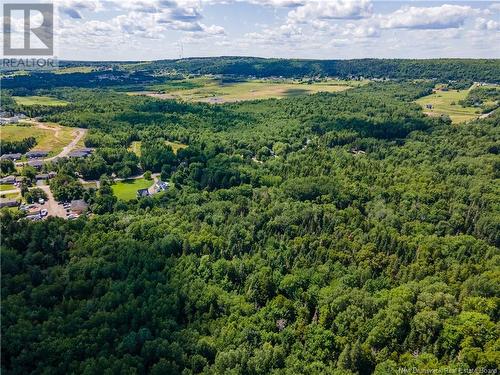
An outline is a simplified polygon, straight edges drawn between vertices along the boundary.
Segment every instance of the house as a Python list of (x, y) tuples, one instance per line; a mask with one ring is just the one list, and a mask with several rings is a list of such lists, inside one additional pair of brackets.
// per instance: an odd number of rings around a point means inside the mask
[(140, 198), (149, 196), (150, 194), (148, 189), (139, 189), (137, 192), (137, 197)]
[(33, 160), (28, 162), (28, 165), (36, 169), (40, 170), (43, 166), (43, 162), (38, 160)]
[(19, 202), (13, 199), (6, 199), (0, 198), (0, 208), (7, 207), (17, 207), (19, 204)]
[(35, 177), (37, 181), (42, 180), (48, 180), (49, 178), (49, 174), (39, 174), (35, 176)]
[(74, 200), (70, 202), (71, 211), (77, 214), (81, 214), (87, 210), (88, 208), (88, 204), (83, 200)]
[(0, 179), (0, 184), (14, 184), (16, 182), (16, 178), (13, 176), (8, 176)]
[(35, 158), (40, 158), (45, 157), (50, 153), (47, 151), (43, 151), (39, 150), (41, 151), (31, 151), (26, 153), (25, 156), (30, 159)]
[(29, 179), (28, 178), (24, 176), (17, 176), (15, 179), (15, 183), (18, 184), (24, 183), (24, 182)]
[(351, 148), (350, 151), (353, 155), (362, 155), (366, 154), (366, 152), (362, 150), (360, 150), (356, 148)]
[(83, 148), (74, 151), (68, 154), (69, 157), (72, 158), (80, 158), (80, 157), (84, 158), (90, 155), (93, 151), (93, 149), (89, 148)]
[(20, 159), (22, 156), (22, 154), (18, 153), (14, 153), (10, 154), (3, 154), (0, 158), (1, 159), (13, 160), (14, 161)]
[(17, 123), (19, 120), (20, 119), (16, 116), (12, 116), (14, 117), (1, 117), (0, 120), (0, 124), (10, 124)]
[(169, 186), (169, 182), (157, 181), (154, 187), (154, 190), (157, 192), (159, 192), (167, 190)]
[(42, 174), (37, 174), (35, 177), (37, 181), (44, 180), (48, 180), (55, 177), (57, 173), (55, 172), (48, 172), (50, 173)]
[(78, 151), (85, 152), (89, 154), (90, 154), (95, 150), (92, 148), (87, 148), (83, 147), (85, 148), (81, 148), (76, 151)]

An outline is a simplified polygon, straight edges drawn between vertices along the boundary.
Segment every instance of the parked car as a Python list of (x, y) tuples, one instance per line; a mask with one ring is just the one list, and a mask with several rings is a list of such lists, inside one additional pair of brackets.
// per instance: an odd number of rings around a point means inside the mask
[(48, 211), (47, 209), (43, 209), (40, 211), (40, 215), (43, 217), (48, 215)]
[(41, 197), (38, 201), (39, 204), (44, 204), (45, 202), (46, 201), (42, 198)]

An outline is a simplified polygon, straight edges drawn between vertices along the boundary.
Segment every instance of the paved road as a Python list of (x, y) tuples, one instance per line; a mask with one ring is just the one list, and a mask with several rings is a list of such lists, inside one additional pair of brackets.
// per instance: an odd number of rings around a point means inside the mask
[(482, 119), (486, 118), (492, 115), (496, 110), (496, 109), (493, 110), (487, 113), (480, 115), (479, 118)]
[[(76, 146), (80, 140), (84, 137), (88, 130), (81, 128), (75, 128), (75, 138), (66, 146), (63, 149), (60, 153), (52, 157), (47, 158), (43, 159), (35, 159), (44, 162), (49, 162), (54, 160), (58, 158), (66, 157)], [(58, 130), (47, 126), (46, 124), (33, 120), (26, 120), (26, 122), (36, 125), (38, 128), (46, 130), (51, 130), (55, 132), (55, 135), (57, 138)], [(23, 166), (29, 162), (16, 162), (16, 166)]]

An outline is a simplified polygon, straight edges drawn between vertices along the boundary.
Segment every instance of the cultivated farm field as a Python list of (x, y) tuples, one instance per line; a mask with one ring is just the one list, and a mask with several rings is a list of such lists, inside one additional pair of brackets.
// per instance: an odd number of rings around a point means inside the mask
[(221, 82), (220, 80), (209, 78), (196, 78), (194, 79), (181, 80), (159, 85), (153, 85), (147, 88), (152, 91), (129, 93), (150, 96), (163, 99), (177, 99), (195, 102), (220, 103), (262, 99), (290, 97), (313, 94), (320, 92), (338, 92), (367, 83), (363, 81), (330, 80), (318, 82), (302, 82), (290, 80), (254, 80), (230, 82)]
[[(462, 123), (476, 118), (479, 116), (479, 112), (478, 108), (470, 107), (464, 107), (458, 103), (459, 101), (464, 100), (467, 96), (472, 87), (466, 90), (454, 90), (444, 91), (438, 90), (432, 94), (418, 99), (416, 102), (423, 107), (424, 111), (427, 115), (433, 116), (448, 115), (452, 121), (452, 123)], [(425, 108), (428, 104), (432, 105), (432, 109)]]

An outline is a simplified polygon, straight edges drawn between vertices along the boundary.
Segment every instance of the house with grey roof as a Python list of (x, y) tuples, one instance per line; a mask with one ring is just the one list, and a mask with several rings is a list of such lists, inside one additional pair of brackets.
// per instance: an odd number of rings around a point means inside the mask
[(22, 156), (22, 154), (20, 153), (12, 153), (10, 154), (5, 154), (1, 155), (0, 159), (14, 160), (13, 161), (20, 159)]
[(139, 189), (137, 192), (137, 197), (140, 198), (150, 196), (149, 190), (147, 188), (145, 189)]
[(38, 150), (40, 151), (31, 151), (26, 153), (25, 156), (30, 159), (35, 158), (40, 158), (48, 156), (49, 152), (48, 151), (44, 151)]

